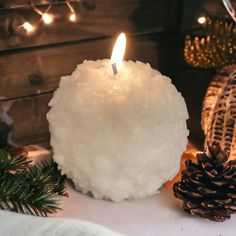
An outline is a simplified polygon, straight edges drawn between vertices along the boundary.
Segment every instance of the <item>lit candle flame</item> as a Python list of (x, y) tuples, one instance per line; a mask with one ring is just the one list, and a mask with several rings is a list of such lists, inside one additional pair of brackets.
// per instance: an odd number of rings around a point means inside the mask
[(124, 33), (121, 33), (118, 37), (113, 48), (112, 54), (110, 62), (112, 66), (113, 72), (115, 74), (117, 73), (122, 64), (123, 58), (125, 53), (126, 43), (126, 37)]

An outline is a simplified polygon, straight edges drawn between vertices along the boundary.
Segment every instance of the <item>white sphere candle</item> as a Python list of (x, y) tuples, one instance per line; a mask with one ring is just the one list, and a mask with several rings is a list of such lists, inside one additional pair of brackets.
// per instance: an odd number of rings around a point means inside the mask
[(85, 61), (76, 68), (72, 75), (62, 77), (59, 86), (49, 104), (51, 108), (47, 115), (51, 134), (51, 143), (54, 153), (54, 158), (67, 176), (72, 179), (77, 189), (85, 193), (91, 192), (95, 198), (103, 198), (118, 201), (145, 197), (155, 194), (163, 183), (175, 176), (179, 169), (181, 155), (186, 146), (188, 131), (186, 127), (186, 121), (188, 115), (184, 99), (172, 84), (170, 79), (143, 62), (124, 61), (115, 77), (111, 70), (110, 59), (93, 61)]

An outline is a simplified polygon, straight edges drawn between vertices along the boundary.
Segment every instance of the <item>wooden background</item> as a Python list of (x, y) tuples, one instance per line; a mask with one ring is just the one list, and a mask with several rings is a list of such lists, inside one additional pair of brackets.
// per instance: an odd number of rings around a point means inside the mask
[[(0, 0), (0, 129), (0, 146), (5, 146), (7, 138), (10, 145), (24, 145), (38, 143), (49, 145), (49, 135), (46, 114), (49, 108), (48, 103), (62, 75), (70, 74), (79, 63), (86, 59), (96, 60), (110, 57), (113, 44), (118, 32), (125, 31), (128, 37), (126, 59), (139, 60), (150, 63), (152, 67), (171, 77), (173, 82), (185, 97), (190, 115), (188, 125), (191, 131), (190, 139), (197, 142), (202, 141), (202, 133), (200, 127), (200, 121), (201, 103), (207, 87), (214, 73), (212, 70), (196, 69), (189, 68), (183, 61), (183, 46), (184, 38), (187, 33), (194, 33), (199, 27), (197, 20), (201, 15), (223, 15), (228, 14), (220, 1), (210, 0), (105, 0), (87, 0), (72, 3), (79, 12), (81, 18), (79, 23), (71, 23), (66, 18), (69, 12), (63, 0), (52, 5), (50, 11), (55, 17), (55, 22), (50, 25), (45, 25), (41, 22), (37, 23), (38, 29), (34, 35), (26, 35), (17, 27), (26, 20), (35, 23), (39, 21), (39, 16), (28, 5), (29, 0)], [(34, 3), (43, 11), (47, 8), (50, 1), (44, 0), (35, 0)]]

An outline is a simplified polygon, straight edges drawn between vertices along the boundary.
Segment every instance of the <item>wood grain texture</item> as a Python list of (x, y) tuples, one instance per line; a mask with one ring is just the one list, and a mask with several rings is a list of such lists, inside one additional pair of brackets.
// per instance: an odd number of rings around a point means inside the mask
[[(110, 38), (99, 40), (79, 43), (46, 48), (35, 50), (31, 50), (19, 52), (13, 54), (11, 53), (0, 58), (0, 76), (1, 80), (0, 85), (0, 92), (1, 96), (0, 101), (4, 99), (9, 99), (44, 93), (56, 89), (60, 78), (62, 75), (71, 74), (75, 67), (86, 59), (92, 60), (110, 58), (111, 53), (115, 38)], [(174, 40), (173, 35), (155, 35), (150, 38), (145, 36), (135, 37), (128, 37), (127, 46), (126, 59), (139, 60), (150, 63), (154, 68), (158, 68), (165, 74), (173, 68), (174, 64), (173, 46), (171, 46)], [(30, 84), (29, 76), (35, 73), (39, 73), (42, 75), (43, 79), (42, 83), (34, 86)]]
[[(35, 6), (37, 6), (50, 5), (50, 4), (54, 6), (54, 5), (65, 4), (65, 3), (67, 0), (0, 0), (0, 10), (4, 9), (8, 9), (25, 8), (29, 8), (30, 2), (31, 1), (33, 2)], [(81, 0), (69, 0), (72, 3), (76, 3), (83, 2), (86, 4), (93, 4), (93, 1), (95, 0), (85, 0), (87, 1)]]
[[(17, 145), (23, 145), (35, 143), (42, 142), (49, 139), (48, 125), (46, 119), (46, 114), (49, 108), (48, 103), (52, 95), (53, 94), (44, 95), (31, 98), (30, 97), (22, 99), (18, 99), (12, 102), (12, 106), (10, 108), (8, 112), (9, 116), (11, 117), (13, 122), (12, 129), (12, 136), (10, 141)], [(4, 105), (0, 103), (0, 107)]]
[[(29, 0), (0, 0), (0, 10), (4, 8), (8, 8), (12, 9), (17, 8), (28, 8), (29, 6)], [(47, 5), (52, 3), (53, 4), (60, 4), (66, 1), (64, 0), (59, 0), (55, 1), (49, 0), (33, 0), (33, 3), (38, 6), (43, 5)], [(79, 3), (79, 0), (73, 0), (70, 2), (75, 1), (75, 2), (78, 1)]]
[[(175, 11), (177, 4), (177, 0), (167, 0), (165, 1), (157, 0), (154, 5), (153, 0), (149, 0), (143, 4), (144, 0), (115, 0), (111, 1), (101, 0), (96, 0), (92, 2), (95, 6), (94, 10), (84, 7), (82, 3), (78, 3), (75, 8), (80, 16), (80, 21), (77, 23), (68, 22), (69, 9), (65, 4), (59, 4), (51, 7), (49, 13), (53, 15), (56, 20), (50, 25), (45, 25), (41, 20), (39, 23), (40, 16), (31, 9), (21, 9), (2, 11), (0, 15), (0, 32), (2, 36), (0, 38), (0, 51), (54, 44), (58, 43), (75, 41), (114, 35), (118, 32), (123, 31), (130, 33), (137, 33), (150, 31), (153, 32), (175, 29), (176, 15)], [(28, 20), (32, 24), (37, 25), (35, 33), (31, 35), (27, 35), (23, 28), (18, 27)], [(170, 6), (171, 12), (167, 15), (161, 13), (169, 9)], [(39, 8), (44, 12), (47, 8), (47, 6)]]

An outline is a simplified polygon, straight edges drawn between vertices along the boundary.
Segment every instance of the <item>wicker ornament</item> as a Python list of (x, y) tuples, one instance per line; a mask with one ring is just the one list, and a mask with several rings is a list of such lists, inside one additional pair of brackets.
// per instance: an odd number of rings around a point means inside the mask
[(229, 65), (231, 66), (224, 67), (213, 79), (208, 89), (203, 103), (202, 118), (202, 128), (205, 134), (205, 147), (212, 144), (214, 141), (218, 142), (229, 157), (229, 159), (236, 159), (236, 95), (236, 65)]
[(219, 144), (214, 143), (212, 147), (209, 147), (208, 152), (197, 154), (197, 163), (193, 163), (191, 160), (185, 161), (186, 168), (182, 173), (182, 177), (181, 181), (174, 184), (173, 188), (175, 197), (183, 200), (183, 206), (185, 211), (191, 214), (199, 216), (214, 221), (221, 222), (230, 218), (231, 213), (236, 212), (236, 161), (228, 161), (228, 156), (220, 148)]

